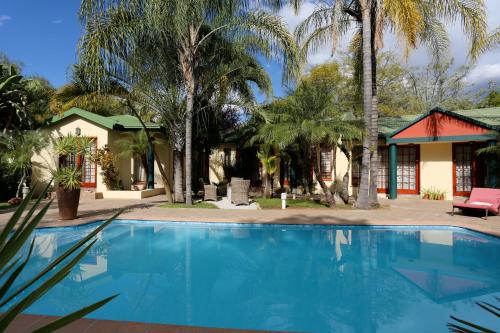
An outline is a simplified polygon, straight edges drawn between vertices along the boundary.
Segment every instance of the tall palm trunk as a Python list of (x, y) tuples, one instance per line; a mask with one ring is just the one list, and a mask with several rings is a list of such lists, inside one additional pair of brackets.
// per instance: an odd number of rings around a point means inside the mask
[(314, 150), (315, 157), (311, 156), (310, 160), (314, 160), (313, 165), (315, 176), (323, 191), (325, 195), (325, 198), (330, 208), (332, 208), (336, 206), (336, 204), (334, 196), (324, 181), (321, 173), (320, 166), (320, 157), (318, 156), (318, 152), (320, 152), (320, 148), (318, 145), (317, 150)]
[(369, 208), (369, 175), (371, 152), (370, 151), (371, 137), (370, 132), (371, 126), (372, 100), (372, 74), (371, 43), (371, 14), (370, 10), (371, 6), (371, 0), (360, 0), (361, 11), (362, 15), (362, 32), (363, 64), (363, 100), (364, 120), (365, 134), (363, 138), (362, 166), (360, 184), (358, 196), (355, 207), (362, 209), (366, 209)]
[[(185, 137), (185, 161), (186, 205), (192, 205), (192, 131), (193, 111), (195, 87), (194, 68), (194, 64), (192, 48), (186, 45), (184, 52), (180, 53), (180, 60), (183, 72), (186, 91), (186, 113), (185, 124), (186, 128)], [(193, 41), (195, 37), (195, 33), (193, 29), (190, 29), (190, 45), (194, 45)]]
[(348, 204), (349, 200), (349, 173), (351, 169), (352, 161), (352, 151), (347, 149), (346, 153), (348, 165), (347, 163), (347, 169), (343, 177), (342, 182), (342, 191), (340, 195), (341, 198), (345, 204)]
[(378, 152), (378, 101), (376, 81), (377, 72), (376, 65), (376, 56), (374, 32), (372, 32), (371, 43), (371, 53), (372, 79), (372, 97), (371, 120), (370, 128), (371, 146), (370, 173), (370, 183), (369, 204), (372, 206), (376, 206), (379, 204), (378, 199), (377, 185), (379, 163)]
[(182, 152), (178, 149), (174, 149), (174, 201), (177, 202), (184, 202), (183, 185), (183, 181), (182, 158)]

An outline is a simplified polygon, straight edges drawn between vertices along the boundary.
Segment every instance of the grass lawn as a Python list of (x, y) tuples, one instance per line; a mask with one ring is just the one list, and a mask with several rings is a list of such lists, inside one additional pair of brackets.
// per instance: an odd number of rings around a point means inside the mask
[[(329, 207), (326, 204), (315, 201), (302, 199), (293, 200), (291, 199), (287, 199), (287, 208), (325, 208)], [(256, 198), (254, 199), (262, 209), (281, 209), (281, 198)]]
[(197, 208), (214, 209), (218, 209), (218, 207), (211, 203), (207, 202), (197, 202), (190, 206), (187, 205), (183, 203), (167, 203), (160, 206), (162, 208)]

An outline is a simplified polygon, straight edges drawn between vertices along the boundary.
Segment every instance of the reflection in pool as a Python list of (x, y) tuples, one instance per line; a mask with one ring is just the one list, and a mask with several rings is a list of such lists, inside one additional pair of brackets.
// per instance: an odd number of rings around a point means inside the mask
[[(89, 317), (94, 318), (216, 327), (317, 332), (447, 332), (446, 324), (452, 314), (498, 330), (498, 320), (474, 304), (478, 299), (490, 302), (500, 295), (500, 239), (456, 228), (400, 228), (270, 225), (253, 225), (116, 221), (99, 235), (99, 239), (90, 252), (63, 282), (28, 309), (28, 313), (52, 315), (61, 315), (116, 293), (121, 295)], [(23, 279), (44, 267), (54, 258), (97, 225), (38, 230), (36, 234), (36, 250)]]

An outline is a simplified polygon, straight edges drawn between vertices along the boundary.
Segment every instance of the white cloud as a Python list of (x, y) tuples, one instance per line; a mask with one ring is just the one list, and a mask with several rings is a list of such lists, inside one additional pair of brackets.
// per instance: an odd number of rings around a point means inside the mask
[(6, 15), (0, 15), (0, 26), (3, 26), (5, 22), (12, 19), (10, 16)]
[(51, 21), (52, 24), (59, 24), (63, 22), (63, 20), (62, 19), (59, 19)]
[(475, 83), (479, 82), (492, 81), (499, 81), (500, 77), (500, 61), (499, 63), (489, 64), (484, 64), (476, 66), (466, 77), (467, 82)]

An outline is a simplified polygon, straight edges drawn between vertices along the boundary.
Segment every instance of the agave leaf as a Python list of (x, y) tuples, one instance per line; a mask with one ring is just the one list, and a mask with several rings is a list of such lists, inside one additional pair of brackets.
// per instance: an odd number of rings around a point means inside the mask
[[(40, 194), (35, 202), (24, 218), (22, 223), (19, 225), (17, 229), (22, 230), (31, 218), (35, 211), (38, 207), (48, 191), (49, 188), (52, 183), (51, 179)], [(30, 191), (30, 195), (32, 192), (34, 191)]]
[(31, 190), (26, 197), (21, 203), (16, 210), (9, 220), (0, 234), (0, 248), (4, 249), (3, 248), (3, 247), (10, 233), (13, 229), (19, 220), (27, 205), (31, 199), (33, 194)]
[[(491, 330), (467, 321), (457, 318), (453, 316), (450, 316), (451, 318), (460, 323), (464, 324), (473, 328), (479, 330), (479, 332), (490, 333), (494, 333), (496, 332)], [(465, 330), (465, 332), (469, 332), (468, 330), (468, 328), (461, 327), (457, 325), (453, 324), (448, 324), (449, 326), (454, 325), (459, 327)], [(478, 333), (475, 331), (470, 331), (470, 332), (474, 332)]]
[(15, 256), (44, 216), (49, 207), (52, 202), (52, 200), (48, 202), (28, 224), (23, 230), (16, 230), (15, 234), (9, 240), (6, 244), (0, 251), (0, 267), (2, 267), (8, 263)]
[(457, 324), (448, 323), (447, 326), (450, 332), (457, 333), (478, 333), (477, 331), (473, 331), (463, 327), (456, 325)]
[(485, 310), (489, 312), (498, 317), (500, 317), (500, 309), (488, 303), (484, 302), (476, 302), (476, 304)]
[(37, 300), (50, 289), (58, 283), (68, 275), (72, 269), (88, 251), (97, 240), (93, 240), (69, 262), (55, 273), (53, 276), (39, 286), (32, 292), (10, 308), (0, 319), (0, 332), (3, 332), (17, 315), (18, 315)]
[(15, 267), (21, 258), (22, 257), (19, 257), (13, 261), (5, 268), (0, 272), (0, 279), (2, 279), (4, 275), (5, 275), (14, 267)]
[(30, 286), (35, 283), (43, 276), (50, 271), (56, 266), (86, 243), (114, 220), (117, 216), (123, 212), (123, 209), (119, 211), (98, 227), (67, 250), (61, 255), (47, 266), (45, 269), (40, 272), (30, 280), (16, 290), (16, 291), (0, 302), (0, 307), (4, 306), (8, 302)]
[(33, 331), (32, 333), (47, 333), (52, 332), (69, 324), (74, 321), (83, 317), (87, 314), (92, 312), (96, 310), (106, 304), (113, 299), (119, 295), (117, 293), (116, 295), (106, 298), (89, 306), (83, 308), (65, 316), (54, 321), (45, 326), (44, 326)]
[(0, 288), (0, 300), (6, 294), (16, 279), (22, 271), (26, 265), (30, 258), (34, 247), (35, 239), (36, 238), (33, 238), (27, 255), (25, 259), (13, 272), (5, 282)]

